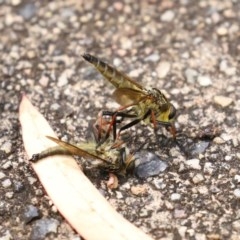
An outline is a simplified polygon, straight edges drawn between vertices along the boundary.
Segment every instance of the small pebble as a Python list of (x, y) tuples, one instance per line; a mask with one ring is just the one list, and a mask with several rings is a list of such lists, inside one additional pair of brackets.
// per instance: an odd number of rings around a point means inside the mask
[(37, 180), (37, 179), (32, 177), (28, 177), (28, 180), (30, 184), (34, 184)]
[(159, 173), (163, 172), (167, 169), (168, 165), (167, 163), (161, 160), (160, 159), (157, 155), (150, 152), (144, 151), (142, 151), (137, 154), (136, 155), (137, 161), (136, 159), (134, 172), (137, 177), (141, 178), (145, 178), (158, 175)]
[(181, 199), (181, 195), (178, 193), (174, 193), (170, 195), (172, 196), (170, 197), (172, 201), (179, 201)]
[(224, 36), (228, 34), (228, 29), (225, 27), (222, 26), (217, 29), (217, 34), (220, 36)]
[(0, 150), (1, 150), (8, 154), (9, 153), (11, 152), (12, 145), (10, 141), (6, 141), (8, 142), (5, 142), (1, 145)]
[(194, 84), (197, 78), (198, 74), (198, 72), (196, 70), (188, 68), (189, 69), (186, 69), (184, 73), (186, 78), (187, 82), (192, 84), (193, 82)]
[(38, 208), (37, 208), (33, 205), (27, 205), (24, 210), (24, 212), (22, 216), (22, 218), (25, 224), (26, 224), (32, 221), (32, 220), (40, 217), (40, 214)]
[(131, 189), (132, 194), (136, 195), (137, 196), (141, 196), (146, 194), (147, 192), (147, 187), (144, 185), (138, 185), (136, 186), (132, 186)]
[(214, 233), (209, 234), (207, 235), (207, 239), (212, 240), (219, 240), (223, 238), (219, 235), (221, 234)]
[(169, 62), (163, 61), (159, 63), (156, 69), (156, 71), (158, 75), (159, 78), (165, 78), (169, 72), (171, 67), (171, 64)]
[(191, 160), (187, 160), (185, 163), (188, 167), (188, 169), (200, 170), (201, 168), (200, 163), (199, 165), (200, 161), (199, 159), (190, 159)]
[(133, 44), (132, 40), (126, 37), (124, 37), (120, 39), (121, 43), (121, 45), (122, 49), (127, 50), (128, 50), (132, 49), (133, 45)]
[(156, 189), (163, 190), (165, 187), (166, 189), (167, 184), (162, 181), (164, 180), (156, 178), (153, 180), (153, 183), (156, 188)]
[(238, 183), (240, 183), (240, 175), (235, 175), (234, 178), (234, 180)]
[(188, 227), (186, 226), (180, 226), (179, 225), (178, 230), (180, 237), (176, 239), (184, 239), (185, 235), (186, 237), (186, 232), (188, 229)]
[(231, 161), (232, 160), (232, 156), (228, 155), (226, 155), (224, 159), (226, 160), (224, 161)]
[(230, 105), (230, 103), (231, 105), (233, 101), (234, 100), (228, 97), (222, 96), (214, 96), (214, 102), (222, 107), (226, 107)]
[(76, 235), (76, 236), (71, 237), (70, 240), (82, 240), (82, 238), (81, 237)]
[(118, 58), (114, 58), (113, 61), (113, 66), (117, 67), (116, 68), (120, 66), (121, 66), (122, 63), (122, 59), (117, 57)]
[(59, 211), (58, 210), (56, 206), (54, 205), (52, 206), (51, 207), (51, 211), (55, 213)]
[(64, 7), (66, 8), (62, 8), (61, 11), (61, 17), (65, 18), (66, 19), (70, 19), (68, 18), (74, 17), (74, 13), (75, 15), (74, 10), (75, 9)]
[[(240, 232), (240, 220), (239, 219), (234, 221), (233, 221), (232, 225), (234, 230), (238, 232), (239, 234)], [(237, 239), (237, 238), (236, 237), (236, 239)]]
[(57, 85), (58, 87), (62, 87), (68, 84), (68, 79), (70, 79), (72, 77), (73, 73), (73, 71), (69, 69), (65, 69), (67, 70), (63, 71), (58, 80), (58, 84)]
[(198, 76), (197, 80), (200, 85), (204, 87), (212, 85), (212, 81), (210, 77), (208, 76), (204, 76), (200, 75), (202, 76)]
[(178, 123), (183, 124), (187, 125), (185, 124), (187, 124), (189, 119), (189, 115), (187, 114), (183, 114), (179, 116), (178, 117)]
[(197, 184), (203, 181), (204, 181), (204, 176), (201, 174), (199, 173), (195, 175), (192, 179), (193, 183)]
[(236, 74), (236, 69), (237, 68), (228, 66), (228, 64), (226, 60), (222, 60), (220, 63), (220, 64), (219, 68), (221, 72), (225, 73), (227, 76), (232, 76)]
[(213, 163), (209, 162), (206, 162), (204, 165), (203, 171), (205, 172), (203, 173), (213, 174), (214, 170), (214, 168)]
[(48, 85), (49, 81), (49, 77), (43, 74), (39, 80), (40, 85), (43, 85), (41, 86), (46, 87)]
[(158, 53), (154, 53), (150, 55), (145, 58), (144, 61), (149, 62), (158, 62), (160, 58), (160, 55)]
[(7, 169), (11, 168), (12, 166), (12, 162), (11, 161), (7, 161), (4, 163), (3, 164), (1, 167), (1, 168), (6, 170)]
[(210, 191), (215, 194), (216, 193), (220, 192), (220, 189), (216, 186), (214, 185), (210, 187)]
[(57, 219), (49, 218), (45, 218), (43, 219), (37, 220), (34, 224), (32, 228), (32, 231), (30, 235), (30, 239), (32, 240), (45, 239), (46, 236), (50, 233), (57, 233), (57, 228), (59, 225), (59, 221), (55, 220)]
[(165, 207), (169, 210), (173, 210), (174, 208), (173, 203), (172, 203), (168, 201), (164, 201), (164, 203)]
[(1, 231), (0, 240), (10, 240), (14, 239), (11, 234), (9, 230), (4, 231), (3, 227), (1, 227)]
[(14, 6), (16, 6), (20, 4), (21, 2), (21, 0), (11, 0), (11, 4)]
[(174, 18), (175, 17), (175, 13), (171, 10), (168, 10), (164, 12), (161, 16), (161, 21), (167, 22), (171, 22)]
[(122, 11), (124, 6), (123, 3), (119, 2), (121, 1), (117, 1), (113, 3), (113, 7), (118, 11)]
[(205, 233), (195, 233), (194, 236), (195, 234), (194, 239), (197, 240), (207, 240)]
[(35, 51), (31, 50), (27, 52), (27, 57), (30, 59), (32, 59), (36, 57), (36, 55)]
[(220, 137), (215, 137), (213, 141), (214, 143), (221, 144), (225, 143), (225, 140)]
[(0, 172), (0, 180), (4, 178), (5, 177), (7, 176), (2, 172)]
[(19, 9), (19, 14), (26, 20), (30, 20), (35, 14), (37, 10), (35, 4), (33, 3), (28, 3), (24, 5)]
[(187, 216), (185, 210), (179, 209), (175, 209), (173, 213), (174, 213), (174, 218), (181, 219), (182, 218), (186, 218)]
[(9, 199), (13, 198), (14, 194), (14, 192), (8, 192), (4, 195)]
[(13, 184), (14, 192), (17, 193), (23, 192), (23, 191), (25, 188), (24, 184), (22, 182), (18, 181), (14, 181)]
[(2, 181), (2, 186), (5, 188), (7, 188), (11, 186), (12, 184), (10, 179), (6, 179)]
[(200, 186), (198, 189), (198, 191), (200, 194), (205, 195), (209, 193), (209, 191), (207, 187), (205, 186)]
[(52, 109), (50, 110), (57, 111), (59, 110), (61, 106), (57, 103), (52, 103), (54, 104), (51, 104), (50, 108)]
[(233, 192), (234, 196), (239, 199), (240, 199), (240, 189), (235, 189)]
[(209, 146), (210, 142), (208, 141), (200, 141), (195, 144), (194, 145), (192, 150), (191, 151), (192, 155), (197, 154), (199, 154), (204, 153), (208, 146)]
[(145, 208), (141, 208), (139, 212), (139, 217), (142, 218), (147, 218), (151, 216), (151, 211), (150, 211)]
[(221, 137), (224, 141), (227, 141), (232, 140), (232, 135), (228, 133), (223, 133), (222, 132)]

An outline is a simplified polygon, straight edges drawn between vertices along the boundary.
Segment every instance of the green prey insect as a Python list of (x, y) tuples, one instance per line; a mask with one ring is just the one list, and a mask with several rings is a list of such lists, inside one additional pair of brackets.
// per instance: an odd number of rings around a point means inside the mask
[(58, 144), (58, 146), (47, 149), (38, 154), (34, 154), (29, 161), (36, 162), (40, 160), (49, 156), (58, 155), (74, 155), (86, 158), (90, 162), (92, 167), (96, 167), (110, 173), (113, 173), (124, 176), (134, 168), (134, 164), (135, 160), (132, 154), (128, 153), (126, 147), (123, 147), (123, 142), (119, 140), (117, 141), (113, 141), (109, 138), (104, 141), (101, 141), (100, 142), (94, 131), (94, 136), (96, 141), (79, 143), (80, 144), (72, 144), (58, 139), (50, 136), (45, 136), (50, 140)]
[[(142, 121), (148, 124), (153, 124), (155, 130), (158, 123), (165, 126), (167, 130), (171, 133), (174, 138), (176, 137), (176, 129), (174, 125), (174, 119), (176, 115), (176, 109), (159, 89), (155, 88), (150, 88), (148, 89), (144, 87), (130, 78), (130, 77), (119, 71), (113, 67), (93, 56), (87, 53), (81, 55), (86, 61), (90, 63), (116, 88), (112, 95), (114, 100), (122, 106), (114, 112), (108, 111), (103, 111), (103, 116), (112, 116), (112, 124), (113, 128), (118, 122), (122, 122), (125, 118), (129, 118), (134, 119), (119, 129), (118, 135), (119, 137), (120, 132), (131, 127), (136, 124)], [(115, 120), (118, 118), (118, 121)]]

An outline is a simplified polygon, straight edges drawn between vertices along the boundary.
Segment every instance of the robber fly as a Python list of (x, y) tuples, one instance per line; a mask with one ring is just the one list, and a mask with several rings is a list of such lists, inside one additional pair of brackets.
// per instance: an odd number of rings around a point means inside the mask
[[(122, 147), (123, 143), (122, 141), (113, 141), (109, 138), (104, 141), (100, 141), (98, 135), (97, 137), (96, 131), (93, 131), (95, 139), (95, 141), (89, 142), (85, 142), (77, 144), (72, 144), (58, 139), (50, 136), (45, 136), (51, 140), (58, 144), (58, 146), (50, 148), (38, 154), (34, 154), (30, 160), (30, 161), (35, 162), (39, 161), (39, 160), (49, 156), (58, 155), (74, 155), (78, 156), (83, 157), (90, 160), (91, 165), (111, 173), (114, 173), (125, 176), (128, 172), (133, 170), (134, 166), (134, 162), (135, 160), (131, 154), (127, 154), (127, 151), (125, 147)], [(99, 129), (96, 130), (99, 131)]]
[(127, 129), (141, 121), (148, 123), (152, 123), (155, 129), (157, 128), (157, 123), (164, 125), (168, 131), (170, 131), (174, 138), (176, 135), (176, 130), (174, 124), (174, 118), (176, 114), (176, 110), (174, 106), (168, 100), (163, 93), (159, 90), (155, 88), (151, 88), (147, 89), (138, 83), (134, 81), (129, 77), (108, 64), (89, 54), (85, 53), (82, 57), (96, 68), (110, 83), (114, 85), (116, 89), (113, 93), (113, 97), (117, 103), (119, 103), (121, 106), (117, 111), (113, 112), (107, 111), (103, 112), (103, 116), (104, 115), (112, 116), (113, 122), (112, 126), (116, 124), (115, 118), (116, 120), (119, 116), (122, 119), (117, 121), (120, 122), (125, 118), (130, 118), (134, 120), (125, 125), (120, 128), (118, 134), (119, 135), (121, 131)]

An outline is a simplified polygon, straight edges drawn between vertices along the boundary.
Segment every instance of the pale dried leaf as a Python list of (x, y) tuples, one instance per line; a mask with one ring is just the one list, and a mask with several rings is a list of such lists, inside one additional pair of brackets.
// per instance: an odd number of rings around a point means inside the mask
[[(150, 240), (151, 238), (126, 220), (121, 215), (116, 212), (92, 184), (82, 172), (73, 158), (65, 156), (53, 156), (44, 159), (32, 165), (46, 191), (59, 211), (67, 220), (77, 232), (87, 240), (97, 240), (101, 239), (106, 240), (131, 240), (135, 239)], [(24, 96), (20, 105), (20, 120), (22, 128), (23, 141), (28, 156), (30, 159), (32, 155), (51, 147), (55, 144), (44, 136), (48, 135), (57, 137), (43, 116), (33, 106), (29, 100)]]

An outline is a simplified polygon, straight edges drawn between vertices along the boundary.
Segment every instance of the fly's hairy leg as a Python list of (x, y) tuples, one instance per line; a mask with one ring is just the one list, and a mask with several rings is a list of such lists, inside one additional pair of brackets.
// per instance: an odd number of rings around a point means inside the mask
[[(106, 135), (105, 138), (106, 140), (109, 136), (112, 128), (113, 130), (113, 139), (115, 140), (119, 137), (119, 133), (117, 137), (117, 124), (122, 122), (124, 119), (125, 118), (136, 118), (136, 115), (134, 114), (130, 114), (127, 112), (119, 112), (103, 111), (103, 116), (108, 116), (112, 117), (112, 122), (111, 120), (110, 126)], [(121, 119), (118, 119), (118, 117), (121, 117)]]

